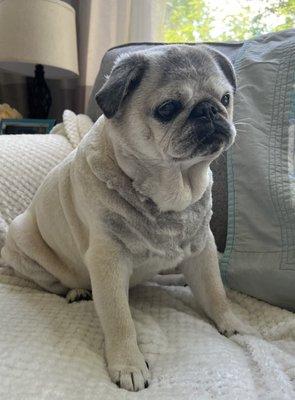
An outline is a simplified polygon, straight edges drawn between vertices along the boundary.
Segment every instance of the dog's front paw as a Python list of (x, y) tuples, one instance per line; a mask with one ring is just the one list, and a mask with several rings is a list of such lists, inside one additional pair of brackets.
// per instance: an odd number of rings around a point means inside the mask
[(231, 311), (227, 311), (216, 319), (215, 323), (216, 323), (218, 331), (223, 335), (227, 337), (238, 334), (245, 334), (256, 335), (257, 333), (254, 328), (250, 326), (245, 324), (236, 317)]
[(114, 354), (110, 357), (107, 357), (108, 363), (108, 370), (111, 378), (113, 382), (117, 384), (118, 387), (123, 388), (130, 391), (138, 391), (148, 387), (150, 382), (150, 378), (151, 378), (148, 364), (145, 360), (141, 352), (138, 350), (132, 354)]

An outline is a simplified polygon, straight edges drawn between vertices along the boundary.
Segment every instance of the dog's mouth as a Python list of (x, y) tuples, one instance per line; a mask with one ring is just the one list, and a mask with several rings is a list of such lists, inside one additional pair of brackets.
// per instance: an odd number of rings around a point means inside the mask
[(217, 156), (223, 151), (224, 151), (225, 146), (223, 142), (219, 141), (216, 140), (209, 145), (206, 150), (201, 152), (199, 146), (197, 146), (191, 150), (188, 154), (179, 156), (173, 156), (171, 157), (174, 162), (183, 162), (192, 160), (198, 157), (201, 158), (213, 158), (214, 160), (215, 156)]
[(174, 146), (173, 154), (171, 154), (173, 161), (177, 162), (190, 160), (196, 157), (200, 157), (215, 158), (222, 152), (228, 149), (234, 141), (235, 135), (235, 130), (233, 126), (224, 119), (219, 119), (213, 123), (197, 126), (189, 130), (189, 132), (185, 134), (183, 138), (177, 141), (177, 143), (173, 142)]

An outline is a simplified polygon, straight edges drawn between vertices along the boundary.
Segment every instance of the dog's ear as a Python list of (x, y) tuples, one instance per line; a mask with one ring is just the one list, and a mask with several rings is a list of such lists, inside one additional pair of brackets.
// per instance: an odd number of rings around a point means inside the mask
[(230, 60), (224, 55), (220, 52), (207, 46), (208, 51), (213, 57), (219, 66), (225, 76), (232, 86), (233, 87), (233, 91), (235, 92), (237, 87), (236, 76), (233, 65), (232, 64)]
[(133, 91), (140, 83), (148, 64), (146, 57), (142, 54), (135, 53), (130, 55), (125, 55), (119, 58), (115, 63), (110, 75), (105, 83), (95, 97), (97, 103), (106, 117), (111, 118), (116, 114), (125, 97)]

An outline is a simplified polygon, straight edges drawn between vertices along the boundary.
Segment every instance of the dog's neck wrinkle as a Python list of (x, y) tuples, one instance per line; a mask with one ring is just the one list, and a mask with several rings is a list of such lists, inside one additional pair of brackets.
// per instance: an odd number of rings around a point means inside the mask
[(208, 167), (200, 166), (195, 166), (185, 171), (181, 171), (181, 169), (177, 167), (161, 168), (155, 168), (152, 174), (148, 175), (142, 176), (140, 181), (134, 181), (134, 187), (143, 195), (152, 199), (161, 211), (175, 211), (179, 212), (184, 210), (192, 204), (201, 199), (209, 183), (209, 175)]
[(128, 176), (133, 182), (133, 187), (143, 199), (148, 198), (152, 200), (157, 206), (160, 211), (174, 211), (179, 212), (184, 210), (192, 204), (201, 199), (206, 189), (210, 182), (210, 176), (209, 161), (201, 162), (190, 167), (185, 170), (181, 170), (180, 165), (167, 165), (155, 164), (155, 160), (147, 160), (143, 161), (131, 154), (126, 154), (126, 148), (124, 152), (118, 143), (112, 144), (113, 149), (118, 166), (124, 174)]

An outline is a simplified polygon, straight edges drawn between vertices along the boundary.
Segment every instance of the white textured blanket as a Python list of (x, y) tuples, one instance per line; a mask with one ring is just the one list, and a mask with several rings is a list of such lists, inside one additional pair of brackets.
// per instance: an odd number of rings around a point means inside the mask
[(63, 114), (63, 122), (58, 124), (54, 127), (49, 135), (36, 134), (28, 135), (0, 135), (0, 251), (4, 242), (7, 226), (15, 217), (23, 212), (29, 205), (37, 189), (45, 177), (52, 168), (66, 157), (78, 144), (91, 127), (93, 123), (87, 115), (81, 114), (77, 115), (69, 110), (65, 110)]
[(25, 282), (11, 276), (0, 275), (0, 318), (1, 322), (0, 337), (0, 400), (97, 400), (152, 399), (215, 400), (295, 400), (295, 315), (235, 292), (228, 292), (234, 309), (242, 319), (247, 320), (258, 329), (263, 338), (248, 336), (238, 336), (228, 339), (220, 335), (209, 321), (192, 308), (192, 297), (188, 287), (163, 286), (153, 283), (135, 288), (131, 293), (130, 298), (140, 346), (152, 369), (152, 382), (149, 388), (138, 393), (131, 393), (119, 388), (110, 381), (103, 356), (103, 336), (92, 301), (68, 304), (66, 300), (55, 295), (42, 292), (32, 287), (25, 286)]

